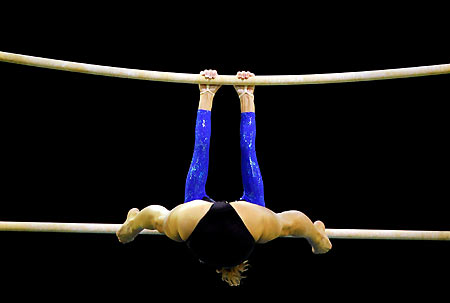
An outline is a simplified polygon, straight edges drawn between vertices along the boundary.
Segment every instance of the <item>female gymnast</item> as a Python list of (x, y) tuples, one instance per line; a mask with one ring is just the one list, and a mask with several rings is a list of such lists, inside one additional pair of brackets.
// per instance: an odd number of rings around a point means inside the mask
[[(320, 221), (312, 222), (304, 213), (294, 210), (276, 213), (265, 207), (263, 183), (256, 156), (255, 145), (256, 128), (255, 123), (254, 86), (234, 86), (239, 96), (241, 107), (240, 133), (241, 165), (244, 193), (240, 201), (230, 202), (215, 202), (204, 192), (208, 173), (211, 124), (211, 112), (214, 96), (221, 85), (200, 85), (200, 98), (196, 122), (194, 151), (185, 186), (185, 201), (170, 211), (160, 205), (152, 205), (140, 210), (134, 208), (129, 211), (125, 222), (117, 232), (118, 240), (123, 243), (131, 242), (143, 229), (156, 229), (174, 241), (185, 242), (189, 248), (200, 261), (216, 268), (218, 273), (222, 273), (222, 280), (233, 286), (239, 285), (242, 278), (242, 273), (248, 268), (247, 260), (256, 244), (266, 243), (279, 237), (291, 235), (306, 238), (311, 245), (313, 253), (318, 254), (325, 253), (331, 249), (331, 244), (325, 233), (325, 225)], [(216, 70), (204, 70), (200, 74), (207, 79), (217, 78)], [(253, 77), (253, 72), (237, 72), (237, 78), (243, 80)]]

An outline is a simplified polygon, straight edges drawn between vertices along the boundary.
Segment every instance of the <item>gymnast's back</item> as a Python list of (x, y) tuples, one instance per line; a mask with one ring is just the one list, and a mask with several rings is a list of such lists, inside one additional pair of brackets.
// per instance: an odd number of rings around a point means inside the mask
[[(244, 201), (229, 202), (234, 209), (253, 238), (256, 243), (265, 243), (278, 237), (281, 232), (281, 224), (277, 215), (267, 208)], [(213, 203), (202, 200), (193, 200), (193, 201), (179, 205), (170, 211), (166, 218), (162, 229), (165, 235), (171, 239), (179, 242), (183, 242), (187, 241), (199, 223), (211, 209)]]

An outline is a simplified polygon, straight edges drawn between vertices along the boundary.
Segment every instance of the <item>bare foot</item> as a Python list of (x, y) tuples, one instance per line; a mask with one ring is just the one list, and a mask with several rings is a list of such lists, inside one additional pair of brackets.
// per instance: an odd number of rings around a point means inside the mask
[(133, 226), (134, 220), (133, 220), (135, 216), (139, 213), (139, 209), (135, 208), (132, 208), (128, 213), (127, 218), (123, 225), (119, 228), (116, 234), (120, 242), (124, 244), (133, 241), (136, 236), (144, 229), (141, 228), (137, 228)]
[(325, 232), (325, 226), (323, 222), (321, 221), (318, 221), (314, 222), (314, 225), (319, 232), (320, 233), (320, 237), (314, 241), (311, 241), (312, 249), (312, 250), (314, 254), (322, 254), (328, 252), (332, 247), (332, 245), (330, 241)]

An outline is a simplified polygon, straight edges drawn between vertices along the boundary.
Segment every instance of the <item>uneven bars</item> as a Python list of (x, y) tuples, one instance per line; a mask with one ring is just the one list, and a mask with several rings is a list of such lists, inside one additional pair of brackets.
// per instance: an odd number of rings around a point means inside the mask
[[(450, 231), (428, 231), (406, 230), (386, 230), (364, 229), (326, 229), (326, 233), (329, 238), (342, 239), (369, 239), (392, 240), (433, 240), (450, 241)], [(33, 232), (49, 232), (74, 233), (114, 234), (120, 228), (121, 224), (78, 223), (60, 223), (38, 222), (14, 222), (0, 221), (0, 231)], [(144, 230), (139, 234), (164, 235), (155, 230)], [(297, 237), (289, 236), (285, 238), (299, 238)]]
[(337, 83), (393, 79), (424, 76), (446, 74), (450, 73), (450, 64), (446, 64), (426, 66), (393, 69), (353, 72), (322, 74), (296, 75), (260, 76), (253, 77), (247, 80), (238, 80), (236, 76), (224, 75), (219, 75), (215, 80), (208, 80), (198, 74), (179, 73), (152, 71), (122, 68), (89, 64), (73, 62), (30, 56), (4, 52), (0, 52), (0, 61), (45, 68), (90, 74), (114, 77), (167, 82), (198, 84), (242, 85), (244, 83), (247, 85), (290, 85), (313, 84)]

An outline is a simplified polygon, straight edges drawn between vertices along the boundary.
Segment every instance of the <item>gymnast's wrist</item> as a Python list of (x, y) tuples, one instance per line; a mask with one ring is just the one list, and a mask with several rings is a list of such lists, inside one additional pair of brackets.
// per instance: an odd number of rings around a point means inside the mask
[(251, 94), (243, 94), (239, 96), (240, 101), (252, 101), (254, 100), (254, 96), (253, 94), (249, 95)]
[(200, 92), (200, 99), (203, 100), (212, 100), (214, 98), (215, 94), (211, 93), (206, 91), (207, 92)]

